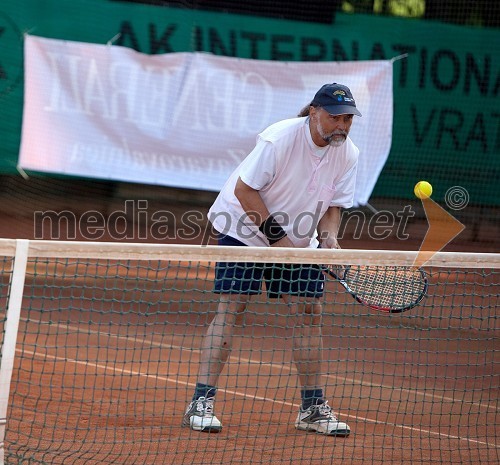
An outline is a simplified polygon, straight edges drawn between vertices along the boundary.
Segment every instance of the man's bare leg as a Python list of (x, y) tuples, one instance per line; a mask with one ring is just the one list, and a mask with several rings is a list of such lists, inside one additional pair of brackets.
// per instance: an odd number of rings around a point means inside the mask
[(222, 430), (222, 425), (219, 419), (214, 415), (214, 398), (219, 377), (230, 354), (232, 346), (232, 341), (237, 315), (245, 310), (249, 297), (237, 295), (223, 295), (219, 302), (216, 314), (208, 328), (202, 343), (202, 349), (196, 391), (192, 401), (189, 405), (183, 419), (182, 425), (197, 431), (216, 433)]
[(322, 310), (322, 305), (318, 299), (307, 302), (294, 300), (296, 302), (290, 302), (291, 310), (295, 315), (295, 324), (293, 338), (293, 357), (298, 373), (300, 383), (303, 389), (311, 390), (316, 389), (322, 389), (323, 384), (322, 375), (322, 351), (323, 347), (322, 343), (321, 324), (322, 318), (321, 314)]
[(338, 420), (325, 399), (323, 390), (322, 369), (322, 345), (321, 322), (322, 304), (317, 298), (312, 301), (296, 301), (291, 304), (291, 310), (296, 314), (296, 324), (294, 329), (293, 346), (293, 358), (296, 365), (301, 386), (302, 404), (294, 426), (299, 430), (314, 431), (321, 434), (335, 436), (347, 436), (351, 433), (349, 426), (345, 423)]
[(202, 344), (202, 349), (200, 365), (198, 377), (198, 382), (208, 385), (216, 386), (220, 375), (230, 354), (232, 347), (232, 341), (236, 319), (238, 314), (244, 311), (249, 299), (247, 295), (223, 295), (218, 305), (217, 312), (214, 318), (208, 328)]

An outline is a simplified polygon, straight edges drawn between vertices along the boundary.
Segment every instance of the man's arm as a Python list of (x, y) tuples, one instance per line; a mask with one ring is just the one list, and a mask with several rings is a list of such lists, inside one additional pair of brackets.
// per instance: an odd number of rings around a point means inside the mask
[(318, 224), (318, 237), (321, 247), (327, 249), (333, 249), (340, 248), (337, 239), (341, 218), (341, 209), (338, 207), (329, 207), (321, 219)]
[[(258, 191), (245, 184), (239, 177), (235, 186), (234, 193), (241, 205), (243, 209), (251, 220), (259, 227), (260, 227), (265, 220), (269, 218), (270, 213), (263, 201)], [(294, 247), (293, 242), (286, 236), (273, 244), (274, 247)]]

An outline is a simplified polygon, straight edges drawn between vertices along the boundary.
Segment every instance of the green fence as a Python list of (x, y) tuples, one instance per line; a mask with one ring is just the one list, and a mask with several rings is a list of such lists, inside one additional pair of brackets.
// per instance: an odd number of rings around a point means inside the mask
[(440, 201), (450, 187), (458, 185), (467, 190), (471, 205), (499, 206), (500, 202), (497, 184), (500, 174), (500, 114), (499, 105), (500, 79), (499, 30), (448, 25), (436, 22), (338, 13), (333, 24), (319, 24), (241, 15), (100, 0), (4, 0), (0, 6), (0, 100), (3, 110), (0, 116), (0, 173), (15, 174), (20, 138), (23, 93), (22, 54), (24, 32), (54, 38), (97, 43), (111, 42), (151, 54), (190, 51), (204, 51), (216, 54), (266, 60), (323, 61), (387, 59), (405, 54), (409, 56), (394, 63), (394, 121), (392, 151), (374, 191), (374, 197), (411, 199), (413, 186), (419, 179), (428, 179), (434, 184), (436, 201)]

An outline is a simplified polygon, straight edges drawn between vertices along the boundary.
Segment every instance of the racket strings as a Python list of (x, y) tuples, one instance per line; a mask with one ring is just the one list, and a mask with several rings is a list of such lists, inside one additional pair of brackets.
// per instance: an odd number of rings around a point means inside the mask
[(365, 266), (353, 266), (347, 269), (344, 279), (352, 291), (362, 300), (368, 304), (390, 308), (401, 308), (412, 304), (420, 298), (424, 284), (421, 274), (418, 270), (412, 268)]

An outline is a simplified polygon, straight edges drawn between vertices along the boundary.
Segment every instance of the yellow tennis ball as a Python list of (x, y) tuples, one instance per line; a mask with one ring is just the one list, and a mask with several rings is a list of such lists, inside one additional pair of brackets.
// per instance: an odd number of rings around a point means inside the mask
[(421, 199), (425, 199), (429, 198), (432, 194), (433, 190), (431, 185), (429, 182), (425, 181), (420, 181), (415, 185), (414, 190), (414, 192), (417, 198)]

